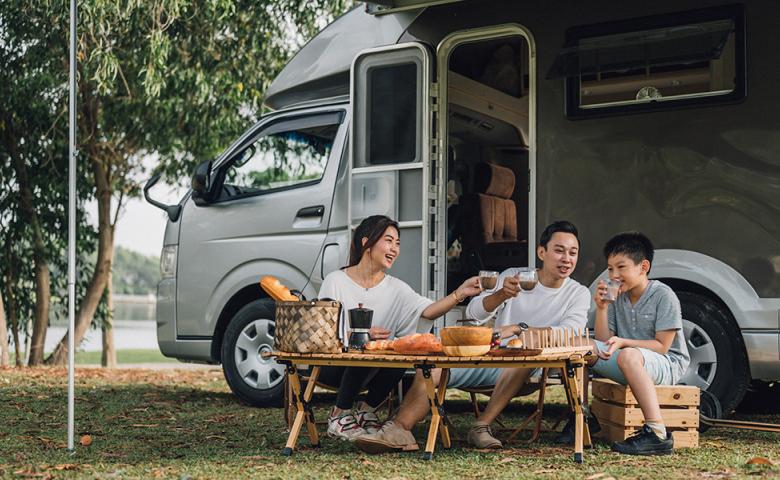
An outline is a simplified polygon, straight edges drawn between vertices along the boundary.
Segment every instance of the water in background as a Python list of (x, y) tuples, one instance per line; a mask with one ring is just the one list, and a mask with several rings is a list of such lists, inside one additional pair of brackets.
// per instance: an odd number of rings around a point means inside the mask
[[(157, 343), (155, 313), (156, 304), (153, 296), (132, 296), (114, 295), (114, 342), (117, 350), (136, 349), (146, 349), (155, 350), (159, 348)], [(45, 346), (45, 353), (50, 353), (67, 332), (67, 318), (65, 322), (59, 321), (50, 325), (47, 331)], [(102, 351), (102, 332), (98, 329), (89, 329), (77, 351)]]

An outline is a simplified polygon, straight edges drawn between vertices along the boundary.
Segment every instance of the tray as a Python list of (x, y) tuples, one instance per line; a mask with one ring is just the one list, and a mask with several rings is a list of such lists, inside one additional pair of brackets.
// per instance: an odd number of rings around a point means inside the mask
[(393, 350), (365, 350), (361, 351), (355, 350), (350, 350), (350, 353), (359, 353), (372, 355), (412, 355), (427, 356), (442, 355), (442, 352), (416, 351), (404, 351), (400, 352)]
[(536, 356), (541, 354), (543, 350), (541, 349), (508, 348), (496, 348), (491, 350), (485, 355), (492, 356), (502, 356), (521, 357)]

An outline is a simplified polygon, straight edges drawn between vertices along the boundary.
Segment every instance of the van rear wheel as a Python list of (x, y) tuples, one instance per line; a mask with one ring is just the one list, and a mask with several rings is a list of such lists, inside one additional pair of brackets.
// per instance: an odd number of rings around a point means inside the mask
[(271, 358), (264, 358), (263, 355), (273, 350), (275, 333), (275, 302), (270, 299), (258, 299), (246, 305), (238, 311), (230, 321), (225, 333), (221, 349), (223, 372), (229, 387), (240, 400), (250, 405), (260, 407), (281, 405), (283, 400), (285, 367)]
[(726, 307), (706, 296), (689, 292), (676, 292), (681, 304), (683, 323), (686, 342), (691, 359), (689, 366), (679, 383), (695, 386), (716, 396), (721, 406), (724, 415), (728, 415), (740, 402), (744, 396), (750, 381), (747, 357), (741, 341), (740, 332)]

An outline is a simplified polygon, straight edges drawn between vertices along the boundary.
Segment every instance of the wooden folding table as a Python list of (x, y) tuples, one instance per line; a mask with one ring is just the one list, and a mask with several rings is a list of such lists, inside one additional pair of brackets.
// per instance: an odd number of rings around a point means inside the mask
[[(578, 464), (583, 462), (583, 446), (591, 444), (590, 434), (582, 412), (583, 370), (588, 347), (532, 356), (493, 356), (457, 357), (438, 355), (410, 355), (362, 353), (304, 354), (275, 351), (270, 354), (275, 357), (278, 363), (286, 365), (288, 377), (297, 411), (283, 454), (288, 456), (292, 454), (305, 421), (312, 446), (319, 447), (320, 443), (311, 402), (314, 386), (322, 366), (341, 366), (415, 369), (421, 369), (424, 378), (432, 416), (423, 457), (426, 461), (432, 459), (437, 434), (441, 434), (441, 440), (443, 448), (451, 448), (451, 442), (447, 419), (443, 406), (450, 368), (558, 368), (565, 372), (563, 383), (569, 405), (575, 415), (574, 459)], [(302, 391), (298, 368), (299, 364), (313, 367), (305, 391)], [(442, 368), (441, 379), (437, 387), (434, 383), (431, 372), (434, 368)]]

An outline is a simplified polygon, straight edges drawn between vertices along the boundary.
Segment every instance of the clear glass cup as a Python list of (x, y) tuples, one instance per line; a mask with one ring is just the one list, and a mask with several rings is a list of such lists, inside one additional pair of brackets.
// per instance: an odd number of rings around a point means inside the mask
[(480, 270), (479, 273), (479, 280), (480, 288), (484, 291), (488, 292), (492, 292), (496, 290), (497, 285), (498, 281), (499, 272), (495, 271)]
[(530, 291), (534, 289), (538, 282), (538, 274), (536, 269), (532, 267), (524, 267), (519, 270), (518, 277), (520, 284), (521, 290), (526, 292)]
[(606, 294), (601, 297), (606, 302), (611, 303), (615, 302), (619, 294), (619, 291), (622, 284), (621, 280), (613, 279), (608, 279), (606, 282), (607, 290)]

